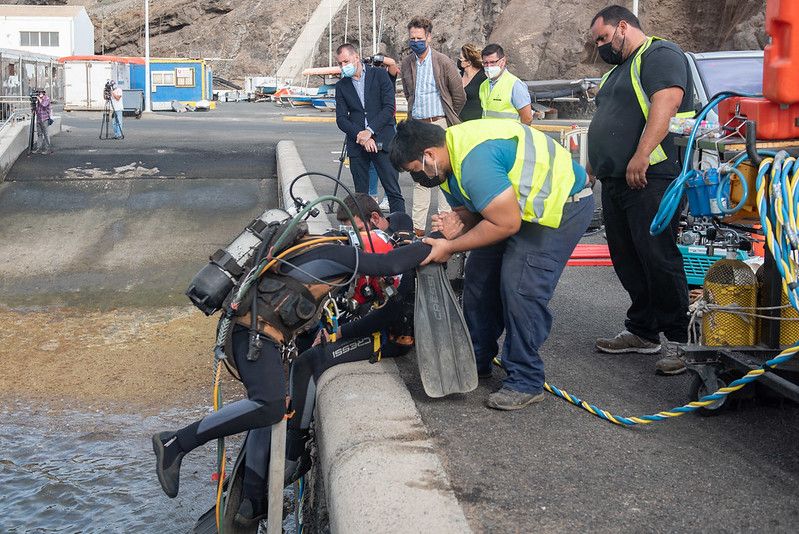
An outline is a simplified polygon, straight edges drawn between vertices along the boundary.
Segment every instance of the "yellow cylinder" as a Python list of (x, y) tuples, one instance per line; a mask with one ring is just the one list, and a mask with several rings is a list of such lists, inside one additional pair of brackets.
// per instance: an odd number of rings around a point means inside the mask
[[(707, 272), (704, 283), (704, 299), (708, 304), (729, 307), (731, 311), (713, 310), (706, 311), (702, 318), (703, 344), (707, 346), (753, 346), (757, 338), (757, 321), (751, 316), (757, 304), (757, 282), (755, 274), (747, 264), (738, 259), (723, 259), (714, 263)], [(741, 308), (741, 313), (734, 313), (735, 308)]]
[[(799, 340), (799, 312), (790, 305), (780, 310), (780, 318), (791, 320), (780, 320), (780, 340), (779, 342), (781, 346), (791, 346)], [(767, 307), (768, 303), (766, 302), (767, 294), (764, 289), (765, 277), (765, 273), (764, 266), (761, 266), (756, 273), (756, 277), (758, 284), (758, 307)], [(763, 343), (763, 333), (767, 324), (771, 319), (758, 318), (758, 341)], [(783, 288), (781, 301), (781, 305), (785, 306), (789, 304), (789, 299)], [(759, 315), (767, 315), (766, 310), (759, 310)]]

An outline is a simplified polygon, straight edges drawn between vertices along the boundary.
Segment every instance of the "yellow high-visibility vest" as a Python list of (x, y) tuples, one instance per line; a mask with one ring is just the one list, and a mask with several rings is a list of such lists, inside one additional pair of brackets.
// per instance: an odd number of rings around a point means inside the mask
[[(515, 139), (517, 143), (516, 157), (508, 176), (517, 197), (522, 220), (554, 228), (560, 227), (564, 205), (575, 182), (571, 154), (563, 147), (545, 134), (520, 123), (503, 119), (482, 119), (451, 126), (446, 131), (446, 141), (453, 173), (461, 194), (471, 202), (470, 196), (462, 184), (462, 164), (467, 155), (478, 145), (486, 141)], [(444, 182), (440, 187), (451, 194), (448, 182)]]
[[(651, 103), (646, 93), (643, 89), (641, 78), (641, 66), (642, 56), (655, 40), (663, 40), (658, 37), (649, 37), (639, 49), (631, 62), (630, 73), (633, 89), (645, 119), (648, 120)], [(658, 145), (650, 155), (648, 160), (651, 166), (666, 160), (667, 157), (661, 145)], [(691, 118), (695, 115), (694, 111), (688, 111), (686, 112), (678, 112), (675, 117), (682, 118)], [(618, 66), (614, 66), (611, 70), (604, 74), (599, 85), (600, 90), (610, 75)]]
[(515, 82), (519, 80), (516, 76), (505, 70), (500, 76), (492, 89), (488, 78), (481, 83), (479, 90), (479, 96), (483, 112), (483, 118), (493, 118), (512, 119), (520, 121), (520, 117), (518, 112), (512, 103), (512, 93)]

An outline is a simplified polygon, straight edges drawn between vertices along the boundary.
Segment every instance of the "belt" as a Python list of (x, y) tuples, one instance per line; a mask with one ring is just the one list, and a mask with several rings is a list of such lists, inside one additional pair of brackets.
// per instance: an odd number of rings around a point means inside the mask
[(434, 116), (436, 117), (432, 117), (417, 119), (415, 119), (423, 122), (432, 123), (433, 123), (443, 119), (444, 120), (447, 118), (444, 116)]
[(567, 197), (565, 203), (576, 202), (593, 194), (593, 190), (589, 187), (587, 187), (572, 196)]

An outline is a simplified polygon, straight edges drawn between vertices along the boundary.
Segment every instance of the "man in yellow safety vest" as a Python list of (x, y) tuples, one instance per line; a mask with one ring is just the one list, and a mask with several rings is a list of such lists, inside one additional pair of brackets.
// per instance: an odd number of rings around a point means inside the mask
[(518, 77), (507, 71), (507, 60), (503, 48), (497, 44), (489, 44), (481, 52), (483, 65), (487, 78), (481, 85), (479, 91), (480, 102), (483, 109), (483, 118), (500, 118), (516, 120), (529, 125), (533, 119), (530, 94), (526, 85)]
[(471, 250), (466, 265), (464, 284), (463, 307), (476, 355), (478, 374), (482, 377), (491, 376), (491, 361), (499, 354), (498, 339), (506, 333), (501, 359), (507, 374), (501, 389), (489, 395), (486, 404), (493, 409), (516, 410), (543, 399), (544, 367), (538, 351), (548, 336), (553, 320), (547, 306), (568, 259), (592, 218), (594, 203), (585, 170), (573, 161), (569, 152), (547, 135), (519, 122), (501, 119), (481, 119), (452, 126), (445, 130), (435, 125), (413, 120), (400, 123), (391, 148), (391, 160), (396, 168), (409, 171), (415, 182), (426, 187), (441, 187), (454, 211), (433, 216), (433, 229), (441, 231), (446, 239), (424, 239), (433, 248), (426, 261), (445, 262), (453, 253)]
[(591, 32), (601, 58), (614, 67), (603, 77), (596, 97), (597, 109), (588, 131), (589, 172), (601, 180), (603, 212), (608, 243), (615, 270), (632, 303), (628, 310), (624, 329), (616, 337), (596, 340), (596, 350), (608, 353), (661, 353), (660, 333), (668, 340), (667, 355), (656, 363), (656, 370), (663, 374), (675, 374), (685, 371), (685, 366), (676, 355), (675, 344), (687, 341), (688, 315), (688, 292), (682, 256), (675, 242), (680, 209), (672, 222), (671, 230), (654, 237), (649, 234), (649, 227), (667, 187), (680, 171), (678, 153), (668, 129), (670, 118), (676, 116), (693, 116), (693, 86), (689, 67), (683, 52), (674, 43), (645, 35), (636, 16), (624, 7), (614, 5), (601, 10), (592, 21)]

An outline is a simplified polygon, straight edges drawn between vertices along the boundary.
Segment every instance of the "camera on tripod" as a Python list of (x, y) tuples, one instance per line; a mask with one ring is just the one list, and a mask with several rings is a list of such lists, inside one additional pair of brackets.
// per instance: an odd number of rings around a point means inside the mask
[(110, 102), (112, 97), (112, 92), (114, 87), (114, 83), (110, 80), (106, 82), (106, 83), (103, 90), (103, 97), (106, 102)]
[(35, 108), (38, 102), (38, 96), (41, 91), (42, 90), (36, 89), (31, 89), (29, 92), (29, 98), (32, 109), (36, 109)]
[(381, 54), (376, 54), (372, 56), (363, 59), (364, 64), (371, 65), (376, 67), (380, 67), (384, 64), (385, 56)]

